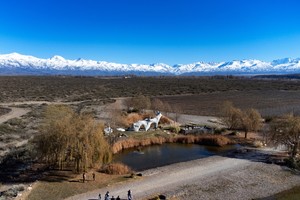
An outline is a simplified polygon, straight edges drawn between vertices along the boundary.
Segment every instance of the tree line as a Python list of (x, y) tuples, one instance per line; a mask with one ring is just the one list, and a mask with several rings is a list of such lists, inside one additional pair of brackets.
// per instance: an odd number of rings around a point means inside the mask
[[(276, 145), (285, 145), (288, 149), (291, 158), (293, 162), (295, 162), (299, 151), (300, 141), (300, 116), (296, 116), (293, 114), (286, 114), (286, 115), (275, 117), (268, 125), (268, 136), (271, 142), (272, 142)], [(257, 109), (251, 109), (253, 108), (243, 110), (238, 108), (234, 106), (232, 102), (227, 101), (222, 104), (221, 109), (221, 114), (222, 120), (229, 129), (234, 130), (243, 130), (246, 138), (249, 131), (257, 131), (262, 128), (263, 124), (263, 119)]]

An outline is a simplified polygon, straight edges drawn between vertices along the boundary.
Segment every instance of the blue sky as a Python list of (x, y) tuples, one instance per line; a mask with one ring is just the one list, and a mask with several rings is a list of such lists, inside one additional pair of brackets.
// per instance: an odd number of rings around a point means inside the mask
[(123, 63), (142, 63), (147, 64), (161, 62), (172, 65), (178, 63), (184, 64), (199, 61), (213, 62), (246, 59), (257, 59), (268, 61), (279, 58), (288, 57), (296, 58), (300, 56), (300, 1), (295, 0), (148, 0), (0, 0), (0, 54), (15, 52), (43, 58), (48, 58), (54, 55), (60, 55), (68, 59), (75, 59), (80, 58)]

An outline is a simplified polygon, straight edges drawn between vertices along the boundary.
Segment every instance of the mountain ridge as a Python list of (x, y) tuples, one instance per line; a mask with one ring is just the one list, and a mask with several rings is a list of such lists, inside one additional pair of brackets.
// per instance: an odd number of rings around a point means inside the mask
[(293, 59), (291, 58), (285, 58), (274, 60), (271, 62), (267, 62), (253, 59), (243, 60), (236, 60), (225, 62), (198, 62), (187, 64), (177, 64), (172, 66), (163, 63), (143, 64), (124, 64), (104, 61), (86, 60), (81, 58), (74, 60), (69, 60), (57, 55), (47, 59), (38, 58), (30, 55), (24, 55), (17, 53), (13, 53), (9, 54), (0, 54), (0, 75), (14, 74), (23, 75), (53, 75), (57, 74), (62, 75), (124, 75), (128, 74), (143, 75), (185, 75), (189, 76), (214, 75), (238, 75), (275, 74), (300, 73), (300, 58)]

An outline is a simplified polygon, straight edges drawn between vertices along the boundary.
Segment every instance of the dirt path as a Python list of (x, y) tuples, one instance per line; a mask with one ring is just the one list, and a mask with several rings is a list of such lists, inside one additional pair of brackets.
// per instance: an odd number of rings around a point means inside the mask
[(110, 194), (116, 196), (120, 195), (120, 197), (126, 199), (126, 195), (129, 188), (133, 193), (134, 199), (145, 199), (154, 195), (163, 194), (169, 197), (175, 196), (179, 199), (250, 199), (268, 196), (291, 187), (300, 183), (300, 177), (296, 175), (292, 175), (289, 171), (282, 170), (282, 168), (276, 165), (270, 165), (258, 162), (254, 162), (244, 159), (239, 159), (216, 156), (213, 156), (208, 158), (175, 164), (142, 172), (143, 176), (142, 178), (124, 183), (110, 186), (97, 190), (68, 198), (68, 200), (80, 200), (97, 199), (99, 192), (103, 196), (107, 190)]
[(20, 108), (12, 107), (8, 107), (12, 110), (8, 113), (0, 116), (0, 124), (5, 122), (9, 120), (10, 119), (20, 117), (23, 115), (24, 115), (30, 111), (29, 109)]
[(10, 109), (12, 110), (8, 113), (0, 116), (0, 124), (5, 122), (9, 120), (10, 119), (20, 117), (23, 115), (24, 115), (30, 111), (30, 109), (14, 107), (14, 106), (25, 105), (23, 104), (33, 105), (50, 104), (67, 104), (65, 105), (76, 103), (81, 103), (81, 101), (79, 102), (57, 102), (39, 101), (26, 101), (24, 102), (16, 102), (4, 103), (0, 103), (0, 106), (5, 107)]

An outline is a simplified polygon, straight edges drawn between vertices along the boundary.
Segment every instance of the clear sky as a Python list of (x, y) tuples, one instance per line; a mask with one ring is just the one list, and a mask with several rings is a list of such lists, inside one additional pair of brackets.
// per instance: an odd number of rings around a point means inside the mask
[(286, 57), (300, 58), (300, 0), (294, 0), (0, 0), (0, 54), (16, 52), (27, 55), (31, 55), (42, 58), (48, 58), (54, 55), (60, 55), (68, 59), (75, 59), (80, 58), (122, 63), (139, 63), (147, 64), (161, 62), (172, 65), (177, 63), (184, 64), (198, 61), (213, 62), (246, 59), (259, 59), (265, 61)]

